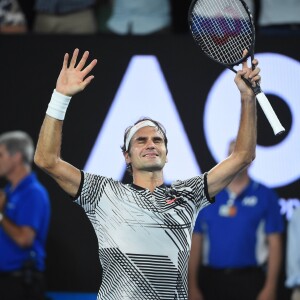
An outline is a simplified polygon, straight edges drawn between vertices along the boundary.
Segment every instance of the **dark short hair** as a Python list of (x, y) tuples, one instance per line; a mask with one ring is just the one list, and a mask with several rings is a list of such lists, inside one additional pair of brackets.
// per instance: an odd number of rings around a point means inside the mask
[[(123, 154), (130, 151), (131, 144), (131, 140), (129, 143), (127, 151), (126, 148), (126, 139), (132, 127), (136, 125), (141, 122), (145, 121), (149, 121), (153, 122), (156, 126), (156, 129), (163, 134), (163, 138), (167, 152), (168, 152), (167, 146), (168, 142), (168, 140), (166, 134), (166, 130), (163, 125), (159, 122), (152, 119), (148, 117), (142, 117), (131, 126), (127, 127), (124, 133), (123, 145), (121, 147)], [(128, 164), (127, 163), (126, 168), (129, 174), (132, 174), (132, 168), (131, 164)]]
[(16, 153), (20, 152), (22, 156), (24, 164), (32, 165), (31, 164), (33, 160), (34, 150), (34, 144), (30, 136), (26, 133), (22, 131), (10, 131), (12, 132), (7, 132), (0, 135), (0, 145), (5, 145), (6, 148), (10, 155), (14, 155)]

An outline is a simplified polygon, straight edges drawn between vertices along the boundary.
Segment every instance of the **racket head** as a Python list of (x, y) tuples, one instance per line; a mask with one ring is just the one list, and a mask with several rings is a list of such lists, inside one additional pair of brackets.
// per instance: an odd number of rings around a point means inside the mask
[[(193, 0), (189, 8), (188, 19), (189, 26), (194, 40), (204, 53), (211, 59), (229, 68), (235, 72), (233, 66), (238, 65), (248, 58), (249, 56), (253, 57), (255, 41), (255, 28), (252, 15), (247, 5), (243, 0)], [(247, 55), (243, 57), (243, 51), (247, 49)]]

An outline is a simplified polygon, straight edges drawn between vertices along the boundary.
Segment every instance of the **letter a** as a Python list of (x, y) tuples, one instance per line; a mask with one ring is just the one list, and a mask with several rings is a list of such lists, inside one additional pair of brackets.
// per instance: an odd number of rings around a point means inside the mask
[(201, 174), (201, 172), (173, 100), (156, 56), (148, 56), (137, 55), (132, 58), (101, 129), (86, 164), (84, 169), (89, 172), (109, 177), (118, 180), (122, 180), (125, 170), (125, 162), (120, 147), (123, 143), (123, 136), (126, 128), (142, 117), (149, 117), (162, 123), (166, 128), (168, 140), (168, 163), (164, 170), (164, 177), (166, 184), (178, 179), (186, 179)]

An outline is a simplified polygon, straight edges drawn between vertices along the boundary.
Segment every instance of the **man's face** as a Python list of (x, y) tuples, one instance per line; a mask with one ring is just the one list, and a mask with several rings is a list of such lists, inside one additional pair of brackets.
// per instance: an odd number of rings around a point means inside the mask
[(127, 164), (131, 162), (133, 172), (136, 170), (147, 171), (151, 172), (154, 171), (158, 171), (162, 170), (167, 160), (167, 152), (164, 140), (163, 134), (154, 127), (147, 126), (140, 129), (135, 133), (131, 140), (129, 153), (125, 153), (125, 159)]
[(0, 177), (7, 177), (9, 174), (14, 168), (16, 164), (16, 159), (15, 155), (10, 155), (10, 154), (7, 150), (6, 146), (0, 144)]

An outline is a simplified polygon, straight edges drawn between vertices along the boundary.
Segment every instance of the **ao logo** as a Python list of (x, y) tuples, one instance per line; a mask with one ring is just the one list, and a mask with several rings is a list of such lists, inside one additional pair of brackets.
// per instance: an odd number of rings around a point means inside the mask
[(85, 167), (86, 172), (87, 171), (121, 180), (124, 177), (125, 167), (124, 159), (120, 147), (123, 141), (124, 129), (131, 125), (141, 117), (150, 117), (162, 122), (167, 131), (169, 141), (168, 146), (169, 151), (168, 156), (168, 160), (171, 164), (167, 164), (164, 170), (165, 181), (169, 183), (177, 179), (182, 179), (202, 174), (177, 111), (175, 105), (156, 57), (152, 56), (134, 56), (131, 60), (116, 95), (109, 112), (104, 122)]
[[(298, 80), (300, 77), (300, 63), (286, 56), (272, 53), (256, 54), (262, 68), (262, 87), (265, 93), (273, 94), (284, 100), (289, 107), (292, 117), (292, 125), (288, 134), (282, 142), (271, 147), (257, 146), (256, 158), (250, 169), (251, 176), (261, 182), (271, 187), (278, 187), (286, 185), (295, 181), (300, 177), (300, 161), (299, 157), (300, 149), (300, 110)], [(228, 148), (228, 141), (235, 138), (240, 115), (240, 99), (239, 94), (236, 88), (232, 88), (232, 84), (234, 73), (226, 69), (215, 82), (208, 96), (205, 107), (204, 118), (205, 133), (208, 146), (215, 160), (219, 161), (225, 158)], [(281, 112), (277, 112), (279, 116)]]
[[(156, 57), (149, 56), (134, 56), (130, 62), (123, 79), (86, 164), (85, 170), (94, 173), (103, 175), (117, 179), (122, 179), (125, 171), (125, 164), (120, 148), (123, 138), (124, 129), (142, 116), (148, 116), (161, 121), (166, 127), (169, 139), (169, 162), (166, 166), (164, 173), (166, 182), (171, 182), (177, 179), (184, 179), (200, 174), (201, 170), (198, 164), (162, 72)], [(271, 93), (277, 95), (287, 103), (293, 116), (293, 122), (290, 132), (282, 142), (272, 147), (257, 147), (257, 157), (250, 171), (252, 177), (273, 187), (282, 186), (294, 181), (300, 177), (300, 160), (297, 156), (300, 152), (300, 105), (298, 105), (297, 80), (300, 76), (300, 63), (285, 56), (277, 54), (261, 54), (257, 56), (262, 66), (263, 86), (265, 93)], [(211, 89), (206, 103), (204, 115), (204, 126), (207, 143), (210, 150), (216, 161), (222, 160), (226, 154), (229, 140), (235, 137), (239, 119), (240, 103), (238, 91), (233, 85), (233, 78), (234, 74), (226, 69), (219, 77)], [(283, 70), (288, 70), (283, 75)]]

